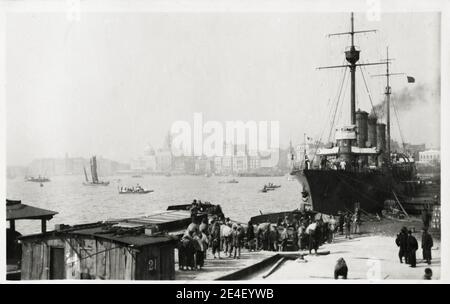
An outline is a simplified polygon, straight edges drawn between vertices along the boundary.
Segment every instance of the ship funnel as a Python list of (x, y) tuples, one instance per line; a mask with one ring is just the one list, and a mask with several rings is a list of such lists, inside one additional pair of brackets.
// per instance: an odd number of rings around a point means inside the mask
[(381, 152), (378, 158), (378, 161), (379, 165), (382, 165), (385, 152), (386, 152), (386, 125), (383, 123), (379, 123), (376, 125), (377, 141), (377, 150)]
[(368, 114), (367, 112), (358, 110), (355, 114), (356, 114), (357, 137), (357, 143), (358, 147), (362, 148), (366, 147), (366, 143), (368, 139)]
[(368, 147), (377, 147), (377, 117), (375, 116), (370, 115), (368, 118)]
[[(377, 147), (377, 117), (373, 115), (369, 115), (368, 120), (368, 136), (367, 147)], [(377, 157), (371, 156), (370, 155), (369, 160), (370, 165), (376, 165), (377, 161)]]

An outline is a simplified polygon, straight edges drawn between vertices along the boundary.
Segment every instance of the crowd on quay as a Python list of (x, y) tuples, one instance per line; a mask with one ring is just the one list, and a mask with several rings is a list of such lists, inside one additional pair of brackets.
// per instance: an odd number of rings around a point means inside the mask
[(191, 214), (192, 222), (187, 228), (178, 246), (179, 262), (179, 270), (200, 270), (204, 266), (204, 262), (207, 257), (209, 248), (213, 259), (230, 258), (239, 259), (243, 248), (249, 251), (291, 251), (306, 250), (317, 253), (318, 248), (325, 243), (332, 243), (336, 233), (343, 235), (347, 238), (351, 238), (352, 233), (360, 233), (361, 220), (360, 212), (357, 208), (354, 214), (347, 212), (339, 212), (337, 220), (334, 216), (325, 216), (309, 211), (296, 212), (292, 217), (287, 216), (278, 218), (276, 223), (265, 223), (255, 224), (250, 221), (246, 224), (235, 222), (225, 217), (219, 205), (214, 206), (215, 210), (209, 212), (210, 218), (204, 213), (205, 209), (213, 205), (194, 200), (191, 207)]

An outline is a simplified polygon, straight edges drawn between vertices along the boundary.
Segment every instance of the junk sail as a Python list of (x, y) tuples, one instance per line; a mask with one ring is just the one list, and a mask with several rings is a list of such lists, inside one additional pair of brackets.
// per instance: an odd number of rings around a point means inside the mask
[(96, 156), (93, 156), (90, 160), (91, 173), (92, 181), (90, 182), (87, 175), (85, 167), (84, 169), (83, 167), (84, 171), (86, 182), (83, 183), (84, 185), (89, 186), (105, 186), (109, 185), (109, 181), (99, 181), (97, 171), (97, 165)]

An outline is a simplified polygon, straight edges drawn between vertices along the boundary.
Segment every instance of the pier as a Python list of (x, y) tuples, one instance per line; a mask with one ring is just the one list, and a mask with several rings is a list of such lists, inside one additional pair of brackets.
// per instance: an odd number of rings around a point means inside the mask
[(204, 267), (200, 270), (194, 271), (186, 270), (184, 271), (178, 270), (178, 261), (176, 261), (176, 265), (175, 280), (187, 281), (198, 280), (237, 280), (254, 273), (263, 271), (278, 261), (278, 252), (261, 251), (253, 252), (249, 252), (243, 248), (240, 259), (235, 259), (227, 257), (221, 257), (221, 259), (213, 259), (211, 254), (209, 251)]

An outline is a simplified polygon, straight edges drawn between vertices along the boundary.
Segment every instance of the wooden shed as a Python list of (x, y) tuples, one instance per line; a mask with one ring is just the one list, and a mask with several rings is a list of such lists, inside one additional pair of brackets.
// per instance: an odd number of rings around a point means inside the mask
[(36, 220), (41, 221), (41, 232), (46, 232), (47, 222), (52, 219), (57, 212), (31, 206), (24, 204), (19, 200), (14, 200), (6, 199), (6, 219), (9, 223), (9, 228), (6, 229), (7, 273), (7, 280), (19, 280), (21, 275), (20, 272), (20, 263), (22, 255), (21, 246), (17, 239), (21, 236), (20, 232), (16, 231), (16, 221), (21, 220)]
[(22, 280), (81, 279), (122, 280), (175, 280), (175, 270), (174, 251), (177, 241), (177, 237), (164, 233), (150, 234), (151, 230), (147, 227), (131, 224), (123, 225), (111, 222), (101, 222), (91, 224), (62, 227), (55, 231), (25, 236), (20, 239), (22, 243)]

